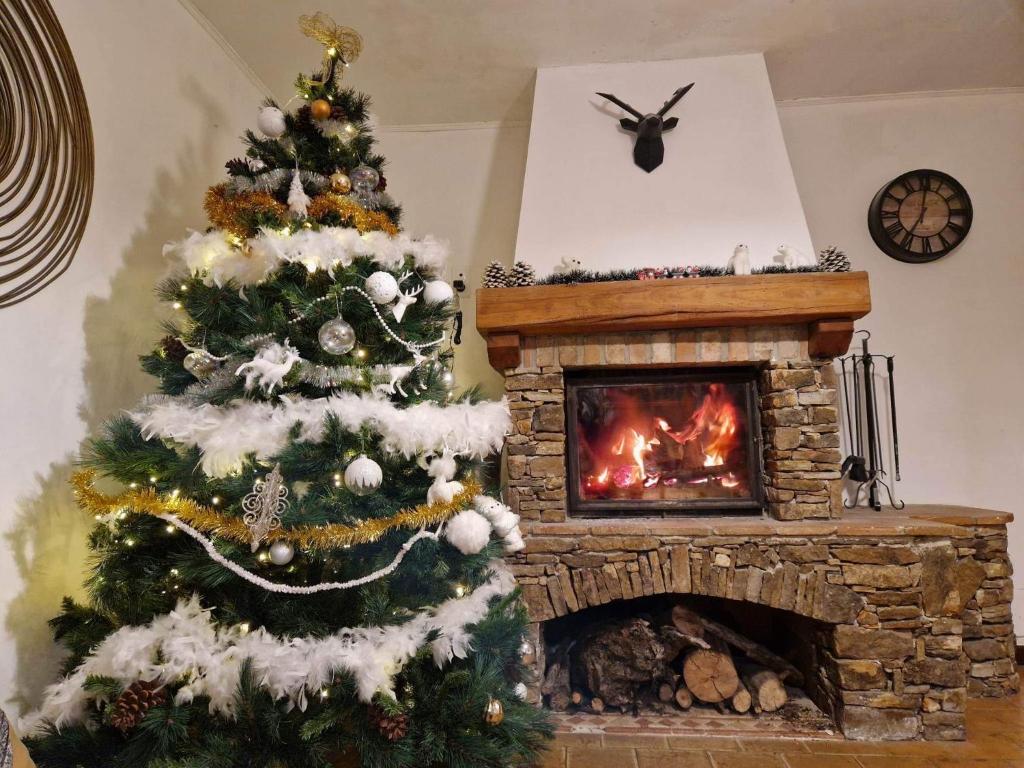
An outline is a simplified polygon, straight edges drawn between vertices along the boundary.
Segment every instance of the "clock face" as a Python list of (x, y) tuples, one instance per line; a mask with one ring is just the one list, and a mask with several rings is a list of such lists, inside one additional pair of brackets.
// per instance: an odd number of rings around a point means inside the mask
[(870, 205), (868, 213), (869, 231), (874, 241), (883, 252), (898, 260), (914, 263), (933, 261), (949, 253), (963, 241), (971, 226), (973, 213), (970, 199), (962, 185), (948, 174), (932, 170), (922, 169), (905, 173), (884, 186), (875, 196)]

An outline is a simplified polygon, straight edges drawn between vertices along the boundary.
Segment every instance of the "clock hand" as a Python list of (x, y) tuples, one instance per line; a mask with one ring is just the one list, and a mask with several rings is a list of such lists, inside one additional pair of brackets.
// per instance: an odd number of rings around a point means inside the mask
[(927, 202), (927, 191), (922, 191), (922, 199), (921, 210), (917, 219), (910, 230), (910, 234), (915, 234), (917, 228), (922, 222), (927, 210), (925, 203)]

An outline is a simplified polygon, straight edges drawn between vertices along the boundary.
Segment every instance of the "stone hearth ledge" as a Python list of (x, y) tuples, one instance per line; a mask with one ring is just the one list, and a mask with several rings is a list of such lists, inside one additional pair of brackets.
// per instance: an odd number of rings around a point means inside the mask
[[(526, 548), (508, 558), (521, 587), (531, 622), (529, 634), (537, 649), (537, 682), (545, 670), (543, 623), (598, 605), (654, 595), (696, 595), (759, 604), (787, 612), (803, 623), (791, 636), (812, 697), (851, 740), (964, 739), (967, 697), (998, 697), (1019, 690), (1011, 607), (1013, 592), (1005, 526), (1014, 519), (1010, 513), (964, 507), (917, 505), (901, 510), (853, 510), (842, 519), (783, 521), (766, 518), (637, 518), (525, 523)], [(532, 686), (529, 698), (539, 703), (539, 688)]]

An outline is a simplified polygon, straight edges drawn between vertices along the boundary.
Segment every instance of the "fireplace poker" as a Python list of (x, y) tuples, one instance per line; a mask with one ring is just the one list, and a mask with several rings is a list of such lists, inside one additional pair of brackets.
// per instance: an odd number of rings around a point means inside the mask
[(893, 444), (893, 450), (895, 473), (895, 480), (901, 481), (897, 422), (896, 413), (895, 391), (894, 382), (894, 360), (893, 356), (887, 356), (887, 367), (889, 383), (889, 394), (891, 417), (891, 424)]
[[(873, 478), (879, 469), (878, 461), (876, 421), (875, 396), (873, 377), (873, 362), (868, 343), (870, 336), (870, 331), (858, 331), (865, 335), (862, 341), (862, 356), (868, 451), (868, 475)], [(874, 483), (870, 483), (868, 488), (869, 496), (869, 505), (877, 511), (881, 511), (881, 503), (878, 497), (877, 489)]]

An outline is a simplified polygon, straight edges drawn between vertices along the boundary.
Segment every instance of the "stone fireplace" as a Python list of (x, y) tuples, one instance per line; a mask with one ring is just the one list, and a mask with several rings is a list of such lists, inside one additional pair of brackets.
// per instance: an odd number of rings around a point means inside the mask
[[(752, 649), (730, 644), (737, 668), (769, 657), (847, 739), (962, 739), (968, 696), (1002, 696), (1018, 688), (1010, 605), (1012, 587), (1005, 540), (1010, 514), (957, 507), (925, 506), (879, 512), (843, 509), (837, 391), (832, 359), (847, 351), (855, 320), (871, 309), (866, 273), (815, 273), (480, 290), (476, 324), (487, 340), (491, 364), (502, 372), (515, 427), (506, 447), (506, 500), (522, 519), (526, 548), (510, 557), (529, 610), (536, 674), (529, 694), (535, 702), (585, 715), (592, 695), (572, 672), (572, 700), (542, 691), (572, 645), (565, 637), (588, 637), (593, 624), (637, 619), (650, 624), (673, 607), (700, 610), (711, 627), (752, 638)], [(664, 673), (674, 685), (680, 662), (667, 660)], [(638, 684), (637, 701), (650, 692)]]

